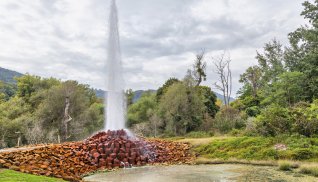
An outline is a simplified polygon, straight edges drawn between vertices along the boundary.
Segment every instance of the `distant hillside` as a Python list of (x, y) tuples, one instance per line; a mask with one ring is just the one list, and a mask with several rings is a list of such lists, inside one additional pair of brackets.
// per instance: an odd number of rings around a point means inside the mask
[(156, 90), (145, 90), (147, 91), (143, 90), (136, 90), (138, 91), (134, 91), (134, 95), (133, 102), (134, 103), (138, 101), (144, 93), (148, 92), (152, 93), (156, 93)]
[(14, 77), (19, 77), (23, 76), (23, 74), (19, 73), (18, 72), (6, 69), (0, 67), (0, 81), (7, 83), (16, 83), (16, 80), (15, 82)]
[[(157, 91), (155, 90), (136, 90), (138, 91), (134, 91), (134, 94), (133, 103), (137, 102), (141, 97), (144, 93), (149, 92), (154, 93)], [(102, 98), (104, 98), (105, 92), (104, 90), (98, 89), (93, 90), (95, 91), (97, 97)]]
[[(216, 95), (218, 99), (220, 99), (224, 104), (224, 99), (223, 95), (218, 93), (214, 92)], [(231, 97), (230, 98), (230, 102), (233, 102), (235, 99)]]
[[(16, 83), (16, 80), (15, 82), (14, 77), (19, 77), (24, 75), (18, 72), (6, 69), (0, 67), (0, 81), (2, 81), (6, 83)], [(155, 90), (138, 90), (133, 92), (136, 94), (134, 95), (133, 102), (135, 102), (139, 100), (143, 93), (144, 94), (146, 92), (150, 92), (154, 93), (157, 91)], [(95, 89), (95, 94), (96, 92), (97, 97), (102, 98), (104, 98), (105, 92), (104, 90), (99, 89)], [(215, 92), (216, 95), (218, 99), (222, 100), (222, 102), (224, 102), (223, 95)], [(230, 100), (231, 102), (235, 100), (236, 99), (232, 98)]]
[[(134, 91), (134, 94), (133, 103), (137, 102), (141, 97), (144, 93), (149, 92), (154, 93), (157, 91), (155, 90), (136, 90), (138, 91)], [(105, 92), (104, 90), (99, 89), (95, 89), (95, 94), (96, 92), (97, 97), (102, 98), (104, 98)], [(223, 95), (215, 92), (216, 95), (218, 99), (220, 99), (224, 104), (224, 99)], [(234, 101), (235, 99), (231, 97), (230, 100), (230, 102)]]
[(98, 89), (94, 89), (95, 93), (98, 98), (104, 98), (105, 92), (104, 90)]

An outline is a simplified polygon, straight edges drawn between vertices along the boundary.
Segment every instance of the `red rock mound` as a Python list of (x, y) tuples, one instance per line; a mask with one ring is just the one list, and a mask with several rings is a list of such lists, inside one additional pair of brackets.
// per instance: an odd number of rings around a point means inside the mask
[(81, 142), (76, 142), (50, 145), (43, 147), (25, 151), (17, 151), (4, 153), (0, 153), (0, 166), (27, 173), (50, 176), (61, 178), (71, 181), (80, 181), (82, 175), (101, 169), (110, 169), (144, 165), (148, 164), (161, 163), (175, 164), (184, 163), (188, 163), (192, 161), (193, 157), (189, 152), (190, 147), (188, 144), (182, 143), (171, 142), (157, 139), (153, 140), (142, 139), (127, 135), (127, 133), (123, 130), (114, 131), (101, 132)]

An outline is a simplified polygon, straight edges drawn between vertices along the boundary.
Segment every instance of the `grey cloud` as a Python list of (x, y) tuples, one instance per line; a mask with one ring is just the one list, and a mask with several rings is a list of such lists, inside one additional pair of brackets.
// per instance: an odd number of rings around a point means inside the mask
[(20, 6), (18, 4), (10, 3), (11, 4), (7, 4), (6, 7), (8, 10), (18, 10)]
[[(235, 92), (239, 88), (238, 77), (249, 65), (255, 64), (255, 51), (260, 48), (266, 42), (275, 37), (286, 42), (288, 33), (305, 22), (298, 16), (301, 10), (300, 2), (285, 0), (256, 1), (252, 0), (237, 1), (233, 0), (225, 0), (214, 1), (221, 8), (215, 7), (199, 7), (198, 12), (193, 12), (192, 8), (197, 6), (204, 2), (211, 3), (211, 1), (205, 0), (118, 0), (121, 40), (124, 67), (127, 87), (138, 89), (156, 88), (171, 76), (182, 78), (188, 68), (191, 68), (192, 61), (195, 53), (204, 48), (209, 53), (209, 57), (216, 54), (220, 50), (227, 50), (233, 53), (233, 70)], [(23, 73), (27, 72), (47, 77), (53, 76), (62, 79), (75, 79), (83, 83), (88, 83), (94, 87), (103, 88), (104, 62), (106, 58), (107, 40), (107, 26), (110, 0), (43, 0), (37, 1), (17, 0), (15, 1), (0, 1), (0, 61), (0, 66), (15, 69)], [(216, 79), (215, 75), (209, 67), (207, 85), (211, 86)], [(208, 16), (203, 18), (196, 13), (201, 13)], [(61, 3), (65, 5), (61, 10)]]
[[(269, 33), (270, 28), (273, 28), (273, 25), (264, 25), (264, 27), (250, 29), (250, 28), (244, 26), (235, 20), (224, 17), (220, 17), (216, 19), (208, 21), (198, 21), (189, 19), (184, 21), (185, 23), (179, 27), (175, 27), (170, 25), (165, 25), (164, 22), (148, 34), (144, 34), (133, 38), (132, 39), (124, 37), (122, 39), (124, 52), (125, 56), (140, 55), (146, 56), (151, 59), (163, 55), (174, 55), (196, 50), (205, 49), (212, 51), (225, 49), (227, 50), (234, 49), (238, 47), (248, 47), (255, 46), (254, 42), (261, 37)], [(163, 43), (160, 41), (170, 38), (174, 41)], [(208, 30), (207, 32), (203, 32), (200, 30), (200, 26)], [(213, 35), (215, 34), (222, 35), (221, 39)]]

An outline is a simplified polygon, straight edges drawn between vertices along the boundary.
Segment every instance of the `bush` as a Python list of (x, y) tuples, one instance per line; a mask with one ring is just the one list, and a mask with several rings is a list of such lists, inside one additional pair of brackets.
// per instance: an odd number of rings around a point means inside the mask
[(300, 173), (312, 175), (316, 177), (318, 177), (318, 167), (314, 166), (303, 166), (305, 167), (301, 167), (300, 172)]
[(250, 116), (254, 117), (260, 114), (260, 108), (257, 106), (254, 106), (246, 108), (245, 112), (246, 112), (248, 116)]
[(315, 155), (315, 153), (310, 149), (297, 149), (293, 152), (292, 157), (295, 160), (305, 160), (313, 158)]
[(261, 152), (261, 158), (266, 158), (271, 160), (275, 160), (279, 159), (279, 156), (278, 151), (272, 148), (265, 148), (267, 149), (263, 149)]
[(255, 120), (256, 122), (256, 118), (252, 117), (249, 117), (246, 122), (246, 125), (245, 130), (243, 134), (245, 136), (258, 136), (259, 134), (256, 127), (257, 127)]
[(291, 164), (287, 162), (282, 162), (280, 163), (279, 164), (279, 170), (286, 171), (290, 171), (292, 168), (292, 164)]
[(275, 136), (279, 134), (283, 134), (286, 133), (290, 134), (291, 133), (292, 123), (290, 114), (288, 109), (280, 107), (281, 106), (276, 105), (272, 105), (262, 110), (261, 116), (260, 114), (257, 118), (257, 128), (260, 134), (264, 135), (265, 136)]
[(293, 107), (290, 110), (293, 122), (293, 131), (305, 136), (310, 137), (318, 134), (318, 100), (315, 100), (312, 104), (304, 103), (302, 102), (298, 103)]
[(241, 131), (243, 130), (233, 129), (232, 129), (229, 134), (232, 136), (241, 136), (243, 132)]
[(222, 107), (220, 111), (217, 113), (215, 118), (213, 127), (218, 130), (222, 133), (227, 133), (233, 129), (241, 129), (245, 127), (246, 126), (245, 117), (246, 117), (244, 114), (239, 112), (240, 111), (229, 106), (224, 106), (226, 107)]

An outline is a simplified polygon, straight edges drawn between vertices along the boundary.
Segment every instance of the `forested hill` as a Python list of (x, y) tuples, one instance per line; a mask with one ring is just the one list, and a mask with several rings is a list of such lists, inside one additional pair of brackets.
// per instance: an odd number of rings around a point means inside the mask
[[(3, 68), (0, 67), (0, 81), (7, 83), (15, 83), (14, 77), (19, 77), (24, 75), (18, 72), (14, 71)], [(134, 95), (133, 102), (134, 102), (138, 101), (140, 97), (141, 97), (143, 93), (148, 92), (156, 92), (156, 90), (136, 90), (138, 91), (134, 91)], [(104, 97), (104, 93), (106, 92), (100, 89), (95, 89), (95, 94), (96, 92), (97, 97), (102, 98)], [(215, 92), (217, 98), (223, 101), (223, 95)], [(236, 99), (232, 98), (230, 100), (231, 102), (235, 100)]]
[(3, 68), (0, 67), (0, 81), (7, 83), (15, 83), (16, 81), (15, 82), (14, 77), (19, 77), (23, 75), (24, 74), (19, 73), (15, 71), (10, 70)]
[[(221, 100), (224, 104), (224, 99), (223, 95), (216, 92), (214, 92), (218, 99)], [(230, 102), (233, 102), (235, 99), (231, 97), (230, 98)]]

